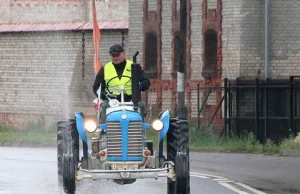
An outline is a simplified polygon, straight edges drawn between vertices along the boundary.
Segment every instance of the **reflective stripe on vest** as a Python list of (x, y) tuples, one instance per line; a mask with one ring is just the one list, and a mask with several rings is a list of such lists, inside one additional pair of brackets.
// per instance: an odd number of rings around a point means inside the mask
[[(127, 95), (131, 95), (132, 94), (131, 87), (131, 79), (129, 79), (129, 77), (131, 78), (131, 65), (133, 62), (129, 60), (127, 60), (126, 65), (125, 67), (122, 75), (125, 76), (129, 76), (127, 77), (121, 77), (121, 79), (113, 77), (117, 77), (118, 75), (114, 66), (112, 62), (107, 63), (104, 67), (104, 75), (105, 83), (107, 84), (109, 80), (113, 78), (115, 78), (114, 79), (109, 82), (109, 87), (125, 85), (125, 91)], [(120, 94), (119, 92), (113, 92), (113, 94), (117, 95), (121, 95)], [(112, 87), (111, 89), (113, 89)]]

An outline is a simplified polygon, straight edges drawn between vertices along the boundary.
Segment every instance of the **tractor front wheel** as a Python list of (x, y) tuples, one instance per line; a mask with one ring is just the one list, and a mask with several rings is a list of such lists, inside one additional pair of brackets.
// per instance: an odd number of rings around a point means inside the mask
[(73, 155), (65, 154), (64, 153), (63, 160), (63, 187), (66, 194), (74, 194), (76, 190), (75, 171), (74, 159)]
[(167, 135), (167, 160), (172, 161), (175, 165), (175, 173), (176, 177), (174, 182), (172, 179), (168, 178), (168, 182), (167, 193), (170, 194), (190, 194), (190, 177), (189, 154), (189, 144), (188, 125), (188, 121), (175, 118), (170, 119), (170, 126)]
[[(77, 164), (79, 160), (79, 135), (76, 128), (76, 124), (74, 119), (68, 119), (70, 120), (66, 120), (57, 122), (57, 158), (58, 178), (59, 186), (65, 188), (63, 189), (69, 188), (67, 194), (72, 193), (73, 187), (75, 190), (75, 187), (70, 184), (66, 184), (66, 177), (72, 177), (74, 176), (74, 182), (75, 180), (75, 175)], [(72, 182), (73, 178), (70, 179)], [(69, 168), (69, 165), (73, 165), (71, 166)], [(74, 168), (74, 174), (73, 172), (72, 168), (73, 170)]]

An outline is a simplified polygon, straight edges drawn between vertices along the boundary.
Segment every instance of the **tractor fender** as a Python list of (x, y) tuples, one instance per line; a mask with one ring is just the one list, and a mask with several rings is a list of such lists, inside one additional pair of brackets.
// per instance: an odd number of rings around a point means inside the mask
[(160, 141), (165, 137), (168, 131), (170, 123), (170, 112), (171, 111), (167, 110), (165, 111), (161, 114), (160, 119), (163, 123), (163, 128), (160, 132)]
[(87, 137), (84, 127), (84, 119), (81, 113), (77, 112), (75, 112), (76, 127), (79, 135), (81, 137), (83, 145), (83, 155), (84, 157), (88, 157), (88, 146)]

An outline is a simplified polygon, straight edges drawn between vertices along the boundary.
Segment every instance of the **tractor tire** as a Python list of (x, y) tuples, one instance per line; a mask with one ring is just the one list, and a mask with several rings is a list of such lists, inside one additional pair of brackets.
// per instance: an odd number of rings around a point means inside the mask
[(168, 178), (167, 183), (168, 184), (167, 189), (167, 194), (190, 194), (190, 176), (189, 171), (190, 173), (189, 158), (189, 144), (188, 123), (186, 120), (182, 120), (177, 118), (171, 118), (170, 122), (170, 126), (167, 135), (167, 161), (171, 161), (175, 164), (175, 168), (176, 180), (174, 181)]
[(74, 159), (73, 155), (65, 154), (64, 153), (63, 160), (63, 187), (66, 194), (74, 194), (76, 190), (76, 184), (75, 177), (76, 171), (74, 163)]
[(188, 194), (190, 193), (189, 180), (189, 162), (187, 153), (179, 152), (178, 152), (175, 159), (175, 169), (176, 179), (175, 184), (175, 193), (178, 194)]
[(74, 159), (74, 164), (77, 165), (80, 159), (78, 158), (80, 157), (79, 154), (79, 134), (77, 130), (76, 123), (75, 119), (70, 119), (69, 122), (71, 129), (72, 146), (72, 152)]
[(57, 162), (58, 176), (58, 180), (59, 186), (63, 186), (63, 177), (64, 165), (63, 160), (64, 154), (71, 154), (73, 157), (72, 161), (73, 161), (75, 167), (76, 167), (79, 160), (79, 135), (76, 128), (76, 124), (74, 119), (71, 119), (67, 121), (58, 121), (57, 124)]

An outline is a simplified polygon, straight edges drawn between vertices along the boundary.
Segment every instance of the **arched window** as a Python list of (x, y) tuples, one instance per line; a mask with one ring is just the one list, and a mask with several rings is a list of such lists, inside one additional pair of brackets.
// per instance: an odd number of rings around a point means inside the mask
[(157, 35), (153, 32), (149, 32), (151, 33), (147, 33), (145, 37), (145, 73), (151, 77), (156, 77), (157, 63), (157, 56), (158, 58), (157, 49)]
[(204, 61), (204, 66), (202, 74), (203, 77), (213, 77), (216, 75), (217, 61), (217, 33), (215, 30), (209, 29), (211, 30), (207, 30), (204, 35), (205, 46)]
[(181, 46), (180, 45), (181, 43), (181, 39), (180, 32), (176, 32), (174, 35), (174, 58), (173, 65), (174, 69), (173, 67), (174, 72), (172, 73), (176, 73), (178, 69), (180, 60), (180, 50)]

